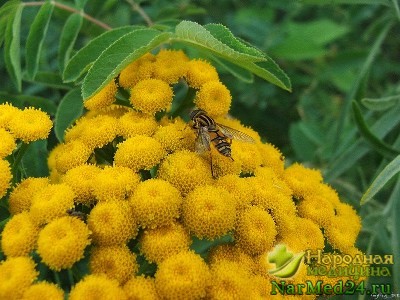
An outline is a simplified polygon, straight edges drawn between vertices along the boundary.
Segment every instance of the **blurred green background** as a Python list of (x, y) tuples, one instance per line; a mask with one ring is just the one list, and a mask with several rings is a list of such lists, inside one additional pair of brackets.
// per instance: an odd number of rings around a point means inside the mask
[[(263, 139), (276, 145), (283, 153), (288, 163), (299, 161), (309, 167), (321, 169), (327, 182), (337, 189), (343, 201), (351, 203), (363, 218), (363, 228), (357, 245), (365, 252), (375, 254), (395, 254), (395, 262), (400, 262), (400, 192), (399, 179), (395, 177), (369, 202), (360, 207), (360, 199), (376, 176), (394, 157), (400, 147), (400, 31), (399, 0), (340, 0), (336, 1), (312, 0), (226, 1), (153, 0), (136, 2), (157, 26), (175, 24), (180, 20), (192, 20), (201, 24), (220, 23), (225, 25), (238, 37), (257, 47), (271, 56), (290, 77), (292, 84), (292, 93), (287, 92), (258, 78), (251, 83), (241, 81), (222, 68), (218, 68), (222, 80), (231, 91), (233, 98), (231, 114), (259, 132)], [(74, 85), (62, 83), (58, 67), (57, 57), (60, 34), (70, 13), (56, 8), (44, 43), (40, 64), (40, 72), (34, 82), (23, 76), (22, 94), (16, 91), (6, 72), (3, 55), (4, 48), (0, 49), (1, 102), (12, 101), (20, 105), (31, 105), (40, 107), (54, 116), (61, 99)], [(132, 1), (101, 0), (88, 0), (85, 9), (86, 13), (114, 28), (130, 24), (147, 25), (140, 13), (132, 7)], [(105, 30), (85, 20), (72, 51), (79, 49)], [(22, 56), (29, 28), (39, 8), (35, 7), (26, 7), (23, 12), (21, 34)], [(392, 290), (400, 294), (400, 267), (398, 263), (391, 270), (393, 276), (369, 279), (374, 283), (384, 282), (393, 284)], [(353, 100), (358, 104), (363, 119), (356, 121), (351, 104)], [(51, 149), (57, 141), (53, 133), (45, 147)], [(74, 0), (62, 2), (73, 7)], [(8, 1), (0, 1), (1, 5)]]

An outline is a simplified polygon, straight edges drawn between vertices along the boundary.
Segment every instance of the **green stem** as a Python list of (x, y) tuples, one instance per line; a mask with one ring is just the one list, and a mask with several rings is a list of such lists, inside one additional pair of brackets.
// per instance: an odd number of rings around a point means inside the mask
[(68, 274), (69, 282), (72, 289), (72, 286), (74, 286), (74, 278), (73, 273), (71, 269), (68, 269)]
[(149, 170), (140, 170), (139, 172), (141, 176), (142, 180), (147, 180), (152, 178), (151, 173)]
[(58, 273), (59, 272), (53, 271), (54, 277), (56, 282), (59, 287), (60, 287), (62, 286), (60, 277)]

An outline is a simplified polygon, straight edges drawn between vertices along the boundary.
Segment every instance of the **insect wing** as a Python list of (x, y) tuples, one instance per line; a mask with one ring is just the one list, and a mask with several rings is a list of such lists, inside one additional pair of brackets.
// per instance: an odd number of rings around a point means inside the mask
[(253, 138), (246, 134), (242, 132), (237, 130), (221, 124), (217, 124), (217, 125), (223, 134), (230, 139), (234, 139), (240, 141), (246, 142), (249, 143), (253, 143), (255, 142)]
[(203, 153), (207, 151), (210, 151), (210, 137), (209, 135), (206, 127), (200, 127), (197, 132), (197, 136), (195, 142), (195, 149), (197, 153)]

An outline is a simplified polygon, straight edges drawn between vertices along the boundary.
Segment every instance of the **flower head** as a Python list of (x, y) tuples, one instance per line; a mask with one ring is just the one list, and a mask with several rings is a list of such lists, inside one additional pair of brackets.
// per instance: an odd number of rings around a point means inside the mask
[(274, 170), (274, 172), (278, 175), (283, 175), (284, 169), (284, 158), (282, 154), (279, 149), (278, 149), (273, 145), (269, 143), (260, 143), (262, 144), (257, 144), (259, 152), (260, 152), (262, 158), (262, 162), (263, 166), (268, 167)]
[(223, 235), (233, 228), (236, 216), (236, 203), (232, 196), (226, 191), (224, 189), (211, 186), (201, 186), (196, 188), (185, 197), (182, 213), (183, 217), (183, 222), (188, 229), (198, 237), (201, 238), (214, 239)]
[(7, 191), (10, 186), (10, 182), (13, 176), (12, 175), (9, 162), (5, 160), (0, 160), (0, 200), (7, 192)]
[(13, 216), (6, 224), (2, 233), (1, 240), (1, 246), (2, 250), (7, 257), (26, 256), (35, 248), (38, 235), (39, 229), (32, 221), (28, 212), (23, 212)]
[(132, 278), (125, 284), (123, 288), (128, 298), (128, 299), (145, 300), (158, 300), (159, 298), (155, 287), (155, 283), (154, 278), (141, 276), (137, 276)]
[(103, 275), (92, 274), (85, 277), (74, 286), (71, 291), (69, 297), (70, 300), (94, 299), (101, 300), (123, 300), (127, 299), (126, 295), (116, 280), (110, 279)]
[(121, 71), (119, 78), (119, 85), (126, 89), (130, 88), (140, 81), (146, 79), (150, 79), (153, 73), (153, 63), (155, 59), (154, 55), (150, 53), (147, 53), (127, 66), (124, 70)]
[(3, 103), (1, 104), (0, 105), (0, 128), (10, 129), (9, 128), (9, 122), (12, 120), (19, 109), (11, 104), (7, 103)]
[(120, 284), (124, 284), (128, 280), (138, 271), (138, 265), (136, 262), (136, 255), (130, 251), (128, 247), (124, 245), (120, 246), (106, 246), (96, 247), (91, 250), (91, 254), (89, 264), (91, 274), (105, 274), (109, 278), (117, 280)]
[(115, 100), (115, 96), (117, 92), (117, 86), (114, 80), (111, 80), (104, 88), (91, 98), (85, 100), (84, 103), (85, 108), (89, 110), (97, 110), (106, 108), (106, 107), (111, 105)]
[(14, 138), (11, 133), (0, 127), (0, 142), (1, 140), (0, 149), (0, 157), (1, 159), (11, 154), (16, 147), (15, 139)]
[(64, 291), (59, 287), (55, 284), (44, 281), (39, 282), (32, 285), (26, 290), (25, 291), (23, 295), (23, 300), (33, 300), (42, 299), (63, 300), (64, 298)]
[(57, 149), (55, 156), (56, 168), (60, 173), (64, 173), (73, 168), (86, 163), (88, 160), (93, 150), (83, 142), (79, 140), (74, 140), (62, 145), (61, 147)]
[(236, 200), (236, 209), (240, 210), (244, 209), (250, 205), (253, 198), (250, 194), (251, 188), (249, 181), (244, 178), (241, 178), (233, 174), (229, 174), (219, 178), (216, 182), (216, 186), (224, 189), (230, 193), (232, 197)]
[(241, 163), (241, 169), (243, 173), (254, 173), (255, 169), (262, 165), (262, 157), (260, 153), (256, 144), (250, 143), (246, 143), (241, 141), (233, 140), (231, 145), (232, 151), (232, 157)]
[(162, 80), (167, 82), (171, 84), (177, 83), (179, 79), (185, 76), (187, 72), (187, 63), (189, 59), (183, 51), (179, 50), (171, 50), (163, 49), (156, 55), (156, 59), (153, 65), (154, 71), (154, 77)]
[(213, 117), (222, 116), (226, 115), (228, 113), (231, 103), (232, 98), (230, 93), (224, 84), (218, 81), (210, 81), (203, 84), (200, 89), (196, 94), (196, 97), (194, 101), (197, 107), (204, 110)]
[(146, 79), (137, 83), (131, 90), (130, 100), (133, 107), (147, 114), (152, 115), (159, 111), (168, 110), (172, 102), (173, 95), (173, 91), (171, 87), (164, 81), (157, 79)]
[(206, 289), (209, 284), (210, 276), (208, 267), (201, 257), (193, 252), (185, 251), (172, 256), (161, 262), (155, 275), (156, 288), (159, 295), (166, 299), (196, 299), (204, 297), (206, 294)]
[(300, 164), (296, 163), (285, 169), (283, 176), (285, 180), (292, 190), (295, 197), (300, 198), (315, 192), (317, 187), (322, 181), (322, 176), (319, 170), (309, 169)]
[(206, 61), (200, 60), (190, 60), (187, 65), (187, 71), (186, 80), (189, 86), (196, 88), (200, 88), (204, 83), (212, 81), (218, 81), (219, 79), (218, 73), (214, 67)]
[(151, 136), (156, 130), (158, 125), (154, 117), (139, 112), (133, 111), (129, 111), (119, 118), (118, 122), (118, 126), (119, 134), (126, 139), (133, 136), (140, 135)]

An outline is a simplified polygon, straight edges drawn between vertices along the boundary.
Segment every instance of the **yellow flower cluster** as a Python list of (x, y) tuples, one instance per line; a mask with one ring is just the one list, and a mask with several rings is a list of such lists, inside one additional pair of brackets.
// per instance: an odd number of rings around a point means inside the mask
[[(54, 271), (70, 269), (87, 254), (90, 273), (72, 287), (70, 299), (210, 299), (267, 299), (272, 277), (267, 271), (273, 267), (267, 261), (268, 254), (277, 244), (284, 244), (293, 252), (324, 248), (326, 243), (340, 253), (356, 253), (354, 244), (361, 227), (360, 219), (352, 207), (341, 202), (336, 192), (324, 182), (320, 172), (297, 164), (285, 168), (283, 155), (273, 145), (262, 142), (258, 133), (227, 116), (231, 102), (230, 92), (220, 80), (215, 68), (203, 60), (190, 60), (182, 51), (162, 50), (157, 54), (147, 54), (124, 69), (118, 77), (118, 85), (130, 93), (126, 108), (113, 104), (118, 86), (114, 80), (96, 95), (85, 101), (86, 112), (65, 134), (65, 142), (54, 148), (48, 159), (50, 178), (26, 178), (10, 192), (9, 203), (12, 217), (5, 227), (1, 241), (2, 248), (7, 257), (0, 267), (6, 269), (22, 256), (25, 261), (32, 251), (36, 251), (44, 264)], [(253, 138), (254, 144), (233, 139), (231, 146), (233, 161), (219, 153), (212, 143), (209, 153), (196, 153), (196, 133), (185, 120), (188, 116), (169, 118), (168, 113), (174, 103), (174, 87), (178, 82), (193, 90), (193, 105), (204, 110), (219, 123), (240, 131)], [(35, 276), (34, 267), (30, 277), (21, 277), (16, 269), (4, 283), (0, 279), (0, 298), (19, 283), (28, 298), (37, 295), (59, 295), (57, 288), (49, 284), (31, 285)], [(3, 104), (0, 108), (0, 134), (8, 143), (1, 153), (8, 154), (14, 146), (7, 134), (16, 134), (10, 112), (15, 108)], [(194, 239), (198, 243), (228, 237), (233, 241), (223, 245), (210, 246), (207, 260), (195, 252)], [(3, 160), (0, 164), (0, 174), (10, 174), (0, 179), (0, 192), (7, 190), (11, 174), (9, 165)], [(156, 264), (157, 270), (149, 277), (143, 277), (143, 262)], [(86, 218), (79, 219), (73, 211), (87, 214)]]

